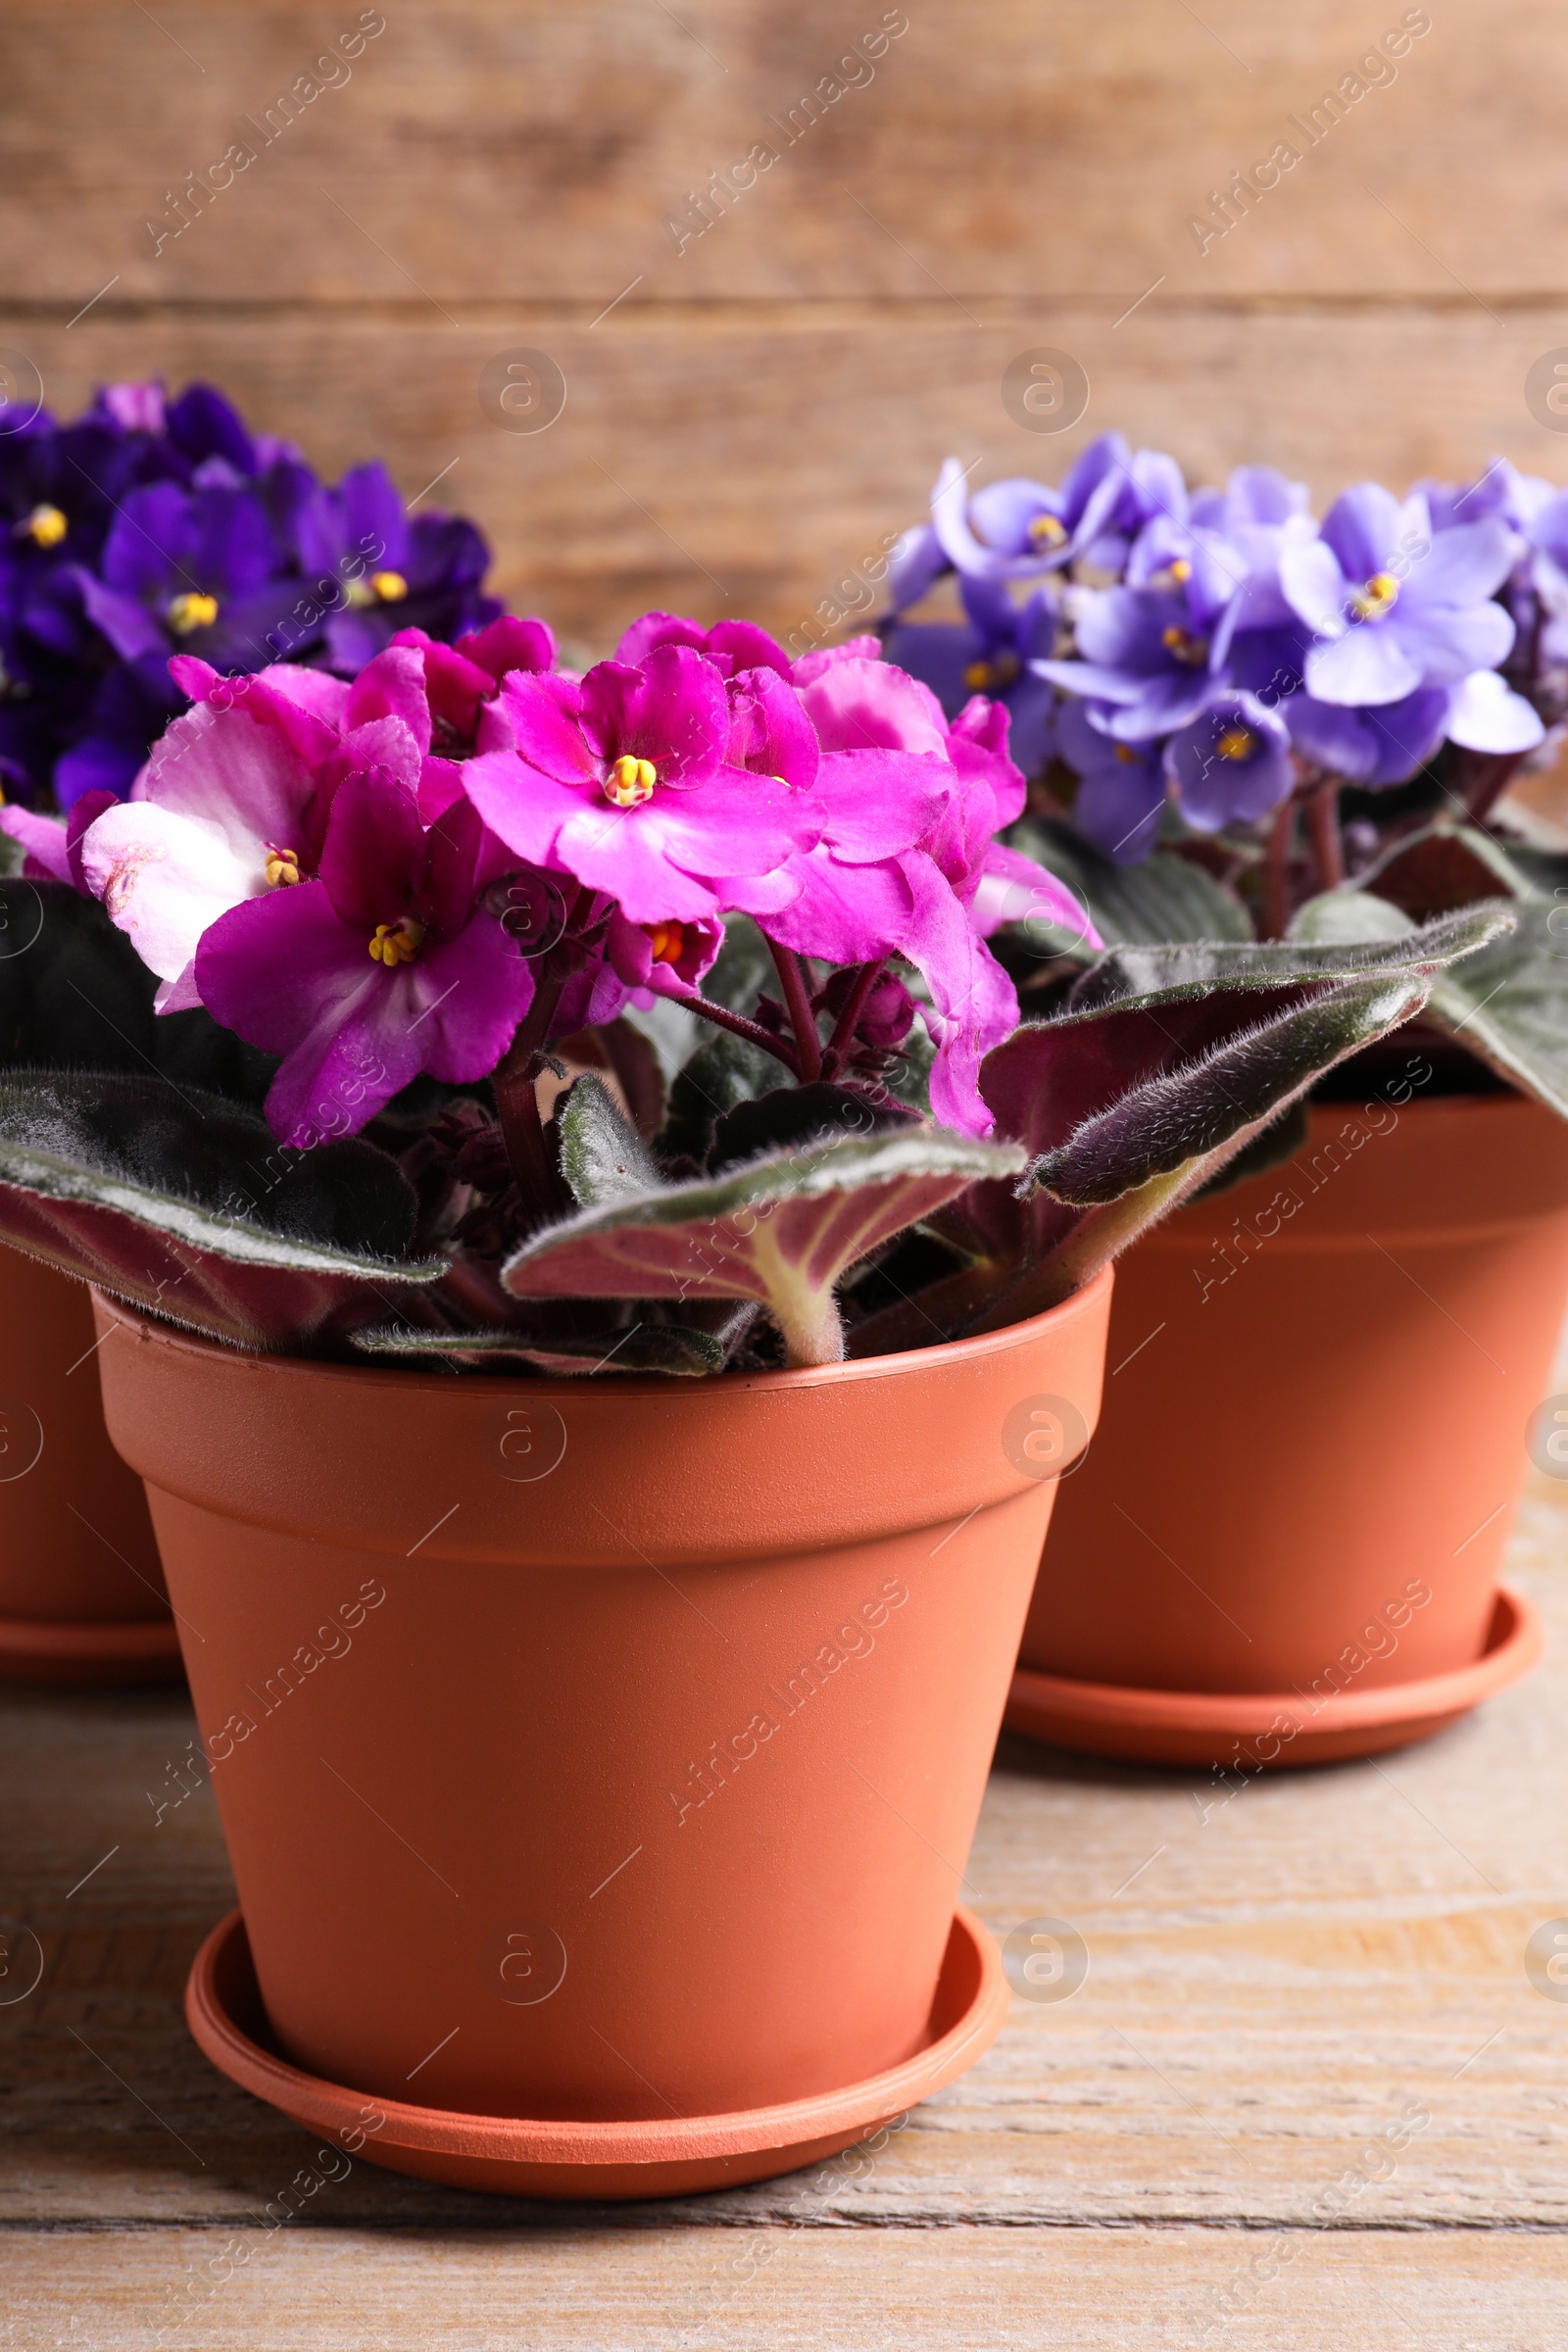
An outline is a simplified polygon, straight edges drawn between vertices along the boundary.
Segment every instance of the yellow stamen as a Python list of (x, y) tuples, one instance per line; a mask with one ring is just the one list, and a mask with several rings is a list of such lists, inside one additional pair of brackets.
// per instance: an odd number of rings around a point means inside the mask
[(1001, 653), (994, 662), (976, 661), (967, 666), (963, 674), (965, 683), (972, 692), (987, 692), (1008, 685), (1018, 677), (1021, 666), (1018, 657), (1010, 653)]
[(1028, 536), (1036, 547), (1057, 547), (1066, 540), (1068, 533), (1059, 518), (1048, 513), (1042, 513), (1031, 519), (1028, 526)]
[(606, 779), (603, 788), (607, 797), (616, 808), (629, 808), (651, 799), (657, 779), (657, 772), (653, 761), (629, 755), (622, 755), (612, 762), (611, 776)]
[(1191, 578), (1193, 567), (1188, 559), (1176, 558), (1169, 566), (1169, 575), (1173, 582), (1181, 584)]
[(61, 510), (51, 504), (39, 504), (17, 527), (18, 534), (30, 537), (40, 549), (51, 549), (59, 545), (67, 536), (69, 525), (67, 516)]
[(666, 920), (651, 925), (644, 926), (652, 945), (654, 962), (673, 965), (678, 962), (685, 946), (684, 927), (680, 921)]
[(203, 592), (186, 592), (173, 597), (166, 610), (170, 625), (177, 635), (184, 636), (200, 628), (211, 626), (218, 618), (220, 610), (219, 601), (213, 596)]
[(1200, 666), (1207, 660), (1208, 648), (1207, 640), (1179, 625), (1173, 624), (1162, 631), (1161, 643), (1179, 662), (1189, 666)]
[(1230, 761), (1244, 760), (1255, 750), (1256, 739), (1251, 730), (1244, 726), (1237, 725), (1225, 729), (1216, 740), (1215, 748), (1219, 757)]
[(369, 944), (369, 956), (391, 968), (415, 960), (425, 938), (425, 927), (414, 918), (406, 917), (397, 925), (379, 924)]
[(1399, 584), (1395, 575), (1381, 570), (1370, 577), (1362, 589), (1351, 593), (1349, 604), (1356, 617), (1362, 621), (1382, 617), (1393, 606), (1397, 599)]
[(375, 597), (382, 602), (390, 603), (407, 599), (409, 588), (406, 577), (395, 569), (377, 570), (369, 576), (368, 584)]
[(265, 866), (266, 879), (270, 888), (299, 884), (300, 877), (297, 854), (290, 849), (269, 850)]

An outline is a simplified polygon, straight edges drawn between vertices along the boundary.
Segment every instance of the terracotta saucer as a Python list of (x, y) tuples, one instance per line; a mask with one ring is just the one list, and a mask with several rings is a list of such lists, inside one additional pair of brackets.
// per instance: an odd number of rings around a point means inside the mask
[[(981, 1922), (960, 1906), (955, 1916), (929, 2022), (930, 2041), (920, 2053), (895, 2068), (838, 2090), (772, 2107), (716, 2116), (613, 2122), (541, 2121), (438, 2110), (370, 2095), (308, 2075), (276, 2049), (261, 1999), (242, 1915), (237, 1909), (214, 1928), (196, 1956), (186, 1989), (185, 2016), (198, 2045), (221, 2072), (303, 2126), (388, 2169), (452, 2185), (523, 2197), (596, 2200), (648, 2198), (735, 2186), (798, 2170), (863, 2139), (972, 2066), (994, 2040), (1007, 2013), (1009, 1995), (998, 1946)], [(385, 2122), (367, 2136), (369, 2116)]]
[(1544, 1633), (1540, 1616), (1525, 1594), (1499, 1586), (1487, 1643), (1480, 1658), (1464, 1668), (1407, 1684), (1392, 1684), (1316, 1700), (1306, 1691), (1224, 1693), (1172, 1691), (1078, 1681), (1019, 1668), (1014, 1675), (1004, 1721), (1009, 1729), (1065, 1748), (1112, 1758), (1251, 1771), (1366, 1757), (1427, 1739), (1530, 1670), (1543, 1654)]
[(133, 1684), (176, 1680), (183, 1672), (175, 1623), (172, 1617), (124, 1620), (52, 1620), (0, 1616), (0, 1677), (38, 1683), (88, 1685)]

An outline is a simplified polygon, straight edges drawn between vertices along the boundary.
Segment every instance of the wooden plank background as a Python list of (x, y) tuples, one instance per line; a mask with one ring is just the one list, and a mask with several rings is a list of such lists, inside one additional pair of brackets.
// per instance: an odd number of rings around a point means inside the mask
[[(648, 602), (704, 615), (748, 612), (783, 630), (872, 601), (860, 568), (922, 508), (941, 458), (956, 450), (977, 474), (1056, 473), (1091, 432), (1112, 423), (1175, 451), (1199, 477), (1246, 457), (1283, 464), (1326, 495), (1350, 478), (1478, 470), (1493, 453), (1568, 479), (1568, 447), (1525, 407), (1528, 367), (1568, 339), (1561, 124), (1568, 116), (1568, 38), (1555, 0), (1436, 0), (1432, 12), (1329, 0), (1287, 12), (1245, 0), (912, 0), (907, 11), (836, 1), (389, 0), (385, 10), (217, 0), (10, 0), (0, 19), (0, 344), (28, 356), (68, 413), (105, 376), (207, 373), (330, 469), (383, 452), (410, 496), (428, 485), (480, 519), (496, 544), (500, 592), (598, 651)], [(1250, 170), (1406, 15), (1432, 24), (1239, 225), (1201, 253), (1186, 222), (1237, 168)], [(1093, 387), (1085, 419), (1059, 437), (1024, 433), (1002, 408), (999, 379), (1016, 353), (1043, 344), (1074, 353)], [(518, 348), (546, 350), (566, 376), (566, 409), (546, 432), (503, 432), (479, 409), (477, 378), (489, 358)], [(679, 252), (666, 221), (761, 142), (779, 159)], [(167, 199), (244, 140), (256, 158), (158, 251), (146, 222), (177, 219)], [(790, 142), (789, 110), (826, 78), (843, 92)], [(268, 138), (268, 110), (303, 77), (323, 88)], [(349, 63), (338, 46), (362, 20), (384, 24)], [(869, 60), (859, 42), (885, 21), (908, 25)]]

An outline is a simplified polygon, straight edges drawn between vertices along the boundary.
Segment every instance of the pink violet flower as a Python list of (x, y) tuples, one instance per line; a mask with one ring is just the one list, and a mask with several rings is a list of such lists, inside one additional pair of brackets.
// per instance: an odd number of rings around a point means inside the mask
[(535, 972), (480, 895), (487, 851), (481, 819), (463, 800), (427, 829), (420, 823), (413, 783), (372, 765), (345, 777), (333, 800), (317, 877), (233, 906), (204, 933), (195, 962), (199, 995), (216, 1018), (252, 1044), (284, 1057), (269, 1094), (266, 1114), (282, 1141), (304, 1147), (360, 1128), (420, 1071), (455, 1084), (485, 1078), (503, 1057), (534, 994)]
[(1018, 1022), (1016, 991), (981, 937), (1009, 914), (995, 886), (1030, 878), (1032, 912), (1051, 911), (1084, 934), (1083, 910), (1054, 876), (990, 838), (1023, 807), (1024, 780), (1006, 757), (1007, 712), (977, 696), (951, 728), (930, 689), (850, 645), (808, 656), (796, 668), (800, 702), (821, 748), (812, 787), (825, 814), (820, 842), (792, 858), (782, 880), (796, 887), (787, 901), (776, 876), (760, 888), (735, 885), (735, 897), (782, 947), (841, 965), (900, 955), (922, 973), (929, 996), (925, 1022), (938, 1050), (930, 1085), (933, 1107), (944, 1122), (966, 1132), (986, 1134), (994, 1122), (978, 1092), (978, 1063)]
[(690, 647), (663, 644), (639, 662), (602, 662), (579, 681), (511, 674), (499, 698), (514, 748), (480, 754), (463, 766), (464, 787), (496, 836), (529, 864), (570, 873), (589, 888), (612, 894), (631, 922), (710, 918), (730, 903), (721, 887), (726, 877), (767, 875), (817, 833), (810, 800), (784, 782), (728, 763), (730, 721), (724, 680), (712, 663)]

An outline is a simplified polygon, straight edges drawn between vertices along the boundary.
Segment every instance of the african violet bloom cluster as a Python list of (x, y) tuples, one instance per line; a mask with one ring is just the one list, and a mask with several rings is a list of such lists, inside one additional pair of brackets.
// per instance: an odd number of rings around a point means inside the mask
[(585, 675), (561, 672), (544, 623), (503, 618), (446, 648), (416, 630), (400, 632), (349, 681), (289, 664), (231, 679), (190, 655), (171, 664), (194, 708), (164, 734), (125, 803), (87, 795), (67, 820), (16, 819), (38, 868), (93, 893), (160, 979), (161, 1011), (201, 1005), (249, 1043), (282, 1058), (267, 1105), (276, 1134), (295, 1146), (359, 1129), (418, 1074), (461, 1085), (488, 1078), (525, 1029), (531, 1052), (662, 994), (703, 1011), (702, 981), (722, 946), (725, 916), (752, 915), (773, 950), (782, 996), (761, 1020), (723, 1019), (807, 1081), (878, 1069), (920, 1013), (931, 1044), (930, 1101), (957, 1131), (984, 1134), (993, 1122), (975, 1084), (981, 1058), (1017, 1024), (1014, 988), (984, 943), (1019, 884), (1052, 918), (1083, 924), (1066, 889), (993, 836), (1022, 811), (1024, 780), (1007, 756), (1005, 713), (976, 697), (951, 725), (930, 691), (880, 660), (874, 639), (792, 662), (770, 636), (745, 623), (696, 624), (655, 612)]
[[(167, 727), (125, 798), (84, 791), (65, 816), (11, 811), (28, 869), (0, 892), (32, 891), (51, 937), (47, 955), (0, 959), (0, 1023), (16, 1060), (0, 1077), (0, 1234), (160, 1314), (242, 1345), (515, 1372), (697, 1374), (830, 1362), (995, 1328), (1054, 1304), (1243, 1147), (1330, 1065), (1419, 1009), (1442, 969), (1500, 928), (1494, 911), (1285, 962), (1229, 949), (1214, 969), (1119, 967), (1069, 887), (998, 834), (1017, 824), (1026, 795), (1001, 703), (976, 693), (954, 713), (865, 638), (793, 662), (762, 629), (649, 613), (586, 674), (564, 669), (543, 622), (500, 617), (447, 645), (411, 626), (346, 676), (288, 662), (233, 676), (189, 651), (170, 663), (190, 710)], [(1053, 1017), (1021, 1025), (1013, 979), (992, 949), (1032, 923), (1070, 948)]]
[[(1319, 821), (1335, 816), (1344, 788), (1379, 793), (1426, 770), (1446, 744), (1474, 757), (1464, 782), (1473, 812), (1483, 813), (1517, 759), (1543, 743), (1544, 721), (1568, 703), (1568, 503), (1498, 465), (1467, 491), (1424, 483), (1402, 501), (1371, 482), (1345, 492), (1319, 521), (1309, 513), (1306, 490), (1265, 466), (1241, 467), (1222, 490), (1190, 491), (1173, 460), (1105, 434), (1081, 455), (1057, 488), (1017, 478), (970, 490), (956, 460), (945, 466), (932, 499), (932, 523), (906, 534), (889, 570), (895, 610), (884, 629), (890, 657), (933, 684), (951, 710), (961, 693), (983, 688), (1007, 704), (1030, 776), (1071, 778), (1078, 827), (1118, 863), (1144, 859), (1164, 831), (1229, 835), (1272, 818), (1283, 844), (1297, 799), (1328, 794)], [(935, 624), (903, 617), (947, 574), (956, 578), (964, 620)]]
[(183, 698), (169, 674), (171, 656), (185, 653), (224, 673), (252, 673), (284, 660), (351, 675), (399, 631), (414, 626), (447, 639), (496, 616), (499, 607), (480, 592), (489, 555), (477, 531), (461, 517), (409, 514), (383, 466), (358, 466), (335, 489), (320, 482), (296, 448), (252, 432), (219, 392), (197, 383), (170, 402), (156, 382), (107, 386), (81, 418), (61, 425), (44, 411), (0, 433), (0, 787), (9, 803), (47, 799), (68, 811), (85, 793), (124, 794)]

